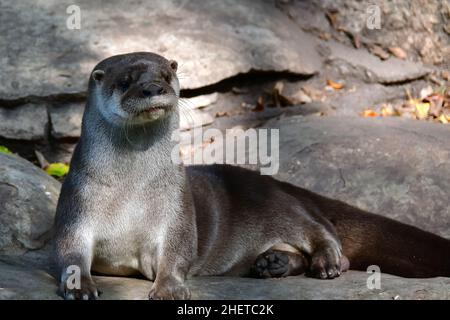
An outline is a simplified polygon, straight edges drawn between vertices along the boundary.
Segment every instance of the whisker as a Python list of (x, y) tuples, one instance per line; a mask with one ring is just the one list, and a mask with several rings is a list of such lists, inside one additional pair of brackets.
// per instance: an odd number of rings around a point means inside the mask
[(145, 127), (147, 126), (145, 124), (141, 127), (143, 127), (143, 130), (146, 137), (147, 135), (147, 133)]
[(187, 100), (181, 99), (179, 101), (180, 110), (182, 113), (186, 118), (189, 126), (194, 126), (195, 122), (198, 118), (193, 109), (193, 107), (192, 103), (188, 102)]
[(182, 80), (189, 79), (189, 74), (185, 72), (182, 71), (184, 66), (184, 64), (179, 64), (179, 67), (177, 72), (176, 72), (178, 79), (184, 79)]
[(124, 125), (125, 131), (125, 137), (128, 142), (132, 147), (133, 145), (133, 144), (131, 140), (129, 139), (127, 133), (128, 135), (128, 127), (129, 123), (128, 118), (125, 122), (125, 127)]

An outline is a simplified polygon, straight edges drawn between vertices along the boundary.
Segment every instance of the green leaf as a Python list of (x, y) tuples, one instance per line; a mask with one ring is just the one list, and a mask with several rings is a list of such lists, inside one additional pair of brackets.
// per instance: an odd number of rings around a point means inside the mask
[(61, 163), (50, 163), (45, 169), (45, 170), (49, 175), (57, 177), (63, 177), (67, 174), (69, 170), (69, 166), (67, 164)]
[(0, 145), (0, 153), (8, 154), (12, 154), (12, 153), (7, 147)]

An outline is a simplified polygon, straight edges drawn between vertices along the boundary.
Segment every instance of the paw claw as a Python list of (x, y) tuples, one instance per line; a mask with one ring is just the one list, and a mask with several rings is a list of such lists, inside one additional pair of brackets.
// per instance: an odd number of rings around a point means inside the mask
[(61, 283), (59, 291), (60, 295), (66, 300), (93, 300), (97, 299), (99, 294), (97, 289), (95, 285), (91, 279), (86, 278), (81, 280), (81, 288), (77, 289), (69, 289), (65, 283)]
[(156, 286), (154, 285), (150, 291), (148, 296), (150, 300), (189, 300), (191, 296), (190, 291), (187, 287), (182, 284), (178, 283), (169, 284)]
[(312, 256), (310, 269), (307, 273), (308, 276), (323, 279), (333, 279), (341, 275), (341, 261), (342, 257), (338, 251), (330, 249), (326, 249), (321, 251), (317, 252)]
[(64, 299), (67, 300), (75, 300), (75, 298), (74, 294), (70, 293), (67, 293), (64, 295)]

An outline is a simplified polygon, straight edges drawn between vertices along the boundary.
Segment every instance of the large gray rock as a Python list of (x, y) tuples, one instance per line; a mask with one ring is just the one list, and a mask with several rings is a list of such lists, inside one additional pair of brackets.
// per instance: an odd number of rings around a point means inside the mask
[[(304, 30), (321, 36), (336, 39), (350, 46), (356, 45), (350, 38), (356, 37), (360, 46), (370, 46), (375, 44), (385, 49), (392, 47), (401, 47), (407, 55), (407, 60), (420, 60), (429, 64), (445, 64), (445, 59), (450, 53), (450, 44), (447, 37), (450, 32), (448, 21), (448, 2), (437, 0), (429, 0), (425, 3), (420, 0), (401, 1), (379, 0), (370, 2), (355, 0), (340, 0), (290, 1), (277, 0), (278, 7)], [(370, 18), (375, 8), (370, 5), (375, 5), (381, 10), (380, 28), (370, 28)], [(327, 19), (325, 12), (334, 12), (334, 23)], [(343, 31), (352, 33), (353, 37)]]
[(372, 82), (386, 83), (394, 83), (417, 79), (427, 75), (431, 70), (420, 63), (416, 62), (406, 61), (395, 58), (391, 58), (385, 61), (382, 61), (377, 57), (371, 54), (365, 49), (356, 50), (347, 46), (334, 42), (329, 42), (321, 44), (327, 48), (324, 51), (328, 53), (328, 59), (333, 60), (337, 59), (344, 60), (355, 68), (361, 69), (365, 74), (365, 80)]
[[(199, 277), (188, 280), (187, 284), (192, 292), (192, 299), (230, 299), (237, 300), (260, 299), (398, 299), (450, 299), (450, 279), (446, 278), (420, 279), (406, 279), (385, 274), (381, 275), (381, 289), (368, 289), (367, 284), (369, 274), (362, 272), (350, 271), (336, 279), (327, 281), (308, 278), (302, 276), (290, 277), (283, 279), (260, 279), (221, 277)], [(60, 299), (56, 293), (57, 288), (56, 281), (46, 272), (38, 269), (28, 268), (0, 261), (0, 299)], [(125, 299), (136, 300), (147, 299), (152, 283), (146, 280), (118, 277), (93, 277), (98, 286), (104, 292), (100, 299)]]
[(0, 153), (0, 253), (20, 253), (27, 250), (34, 250), (43, 247), (49, 239), (53, 222), (55, 210), (60, 188), (60, 183), (29, 162), (19, 157)]
[(51, 106), (49, 109), (49, 113), (51, 121), (51, 133), (53, 137), (57, 139), (68, 138), (78, 138), (81, 133), (81, 123), (84, 110), (85, 106), (85, 102), (79, 102), (75, 103), (70, 103)]
[(339, 199), (367, 210), (399, 220), (450, 238), (450, 203), (450, 144), (450, 131), (448, 126), (422, 121), (414, 121), (398, 118), (389, 118), (331, 117), (305, 117), (297, 116), (269, 122), (266, 127), (280, 128), (280, 169), (278, 178), (282, 179), (332, 198)]
[(0, 108), (0, 137), (19, 140), (39, 140), (44, 138), (45, 136), (48, 120), (46, 105), (40, 104), (25, 104), (19, 106), (4, 108)]
[(83, 0), (76, 3), (81, 10), (81, 29), (69, 30), (65, 24), (69, 16), (66, 11), (73, 1), (39, 0), (15, 1), (1, 0), (0, 33), (4, 35), (1, 39), (0, 52), (1, 57), (0, 72), (5, 81), (0, 81), (0, 99), (14, 99), (25, 96), (45, 96), (62, 93), (78, 93), (86, 90), (88, 75), (97, 62), (111, 55), (135, 51), (155, 51), (180, 62), (180, 74), (184, 88), (195, 88), (215, 83), (225, 78), (254, 69), (261, 70), (289, 71), (301, 74), (312, 74), (320, 69), (321, 62), (315, 50), (315, 41), (304, 33), (269, 0), (257, 1), (220, 0), (208, 1), (162, 0), (125, 2), (117, 0), (99, 3)]

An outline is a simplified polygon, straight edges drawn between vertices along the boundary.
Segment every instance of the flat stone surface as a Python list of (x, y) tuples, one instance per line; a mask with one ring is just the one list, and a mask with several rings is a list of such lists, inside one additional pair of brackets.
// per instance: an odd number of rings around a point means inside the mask
[[(387, 300), (398, 299), (450, 299), (450, 279), (446, 278), (418, 279), (406, 279), (390, 275), (381, 274), (381, 289), (367, 289), (368, 274), (363, 272), (351, 271), (334, 280), (322, 280), (307, 278), (303, 276), (290, 277), (282, 279), (259, 279), (224, 277), (199, 277), (188, 280), (187, 285), (191, 289), (192, 299), (224, 299), (237, 300), (270, 299), (379, 299)], [(0, 299), (41, 299), (46, 300), (61, 299), (56, 293), (57, 288), (55, 279), (46, 272), (38, 269), (26, 268), (0, 261)], [(118, 299), (141, 300), (147, 298), (152, 282), (140, 279), (117, 277), (93, 277), (99, 287), (103, 292), (101, 300)]]
[(186, 109), (182, 108), (180, 112), (180, 129), (183, 130), (187, 130), (195, 128), (197, 128), (208, 125), (214, 122), (214, 117), (207, 113), (204, 113), (194, 109)]
[(275, 8), (272, 1), (240, 1), (236, 0), (192, 1), (178, 0), (132, 1), (124, 2), (117, 0), (99, 3), (86, 0), (76, 2), (81, 11), (81, 29), (68, 29), (66, 23), (69, 16), (66, 11), (73, 1), (40, 0), (12, 1), (0, 0), (0, 8), (0, 32), (4, 35), (0, 41), (0, 73), (5, 81), (0, 81), (0, 99), (14, 99), (26, 96), (45, 96), (63, 93), (76, 93), (86, 91), (89, 73), (97, 62), (111, 55), (136, 51), (152, 51), (179, 61), (183, 88), (195, 88), (205, 86), (240, 73), (247, 73), (250, 69), (263, 70), (286, 71), (302, 74), (311, 74), (319, 71), (321, 62), (315, 48), (315, 40), (300, 30), (288, 17)]
[(49, 239), (60, 189), (60, 183), (48, 175), (43, 171), (31, 163), (19, 157), (0, 153), (0, 253), (11, 252), (17, 253), (27, 250), (37, 249), (43, 247)]
[(377, 110), (381, 104), (393, 101), (405, 101), (405, 93), (407, 89), (410, 92), (420, 92), (420, 88), (426, 87), (426, 83), (420, 80), (410, 85), (388, 86), (376, 83), (369, 84), (363, 83), (359, 83), (355, 85), (347, 87), (337, 92), (333, 92), (327, 97), (326, 104), (327, 104), (334, 109), (334, 113), (347, 116), (358, 116), (363, 111), (368, 109)]
[(48, 120), (46, 105), (40, 104), (24, 104), (16, 107), (0, 108), (0, 137), (18, 140), (39, 140), (45, 137)]
[(209, 94), (197, 96), (190, 98), (185, 98), (180, 101), (180, 102), (188, 107), (195, 109), (206, 107), (211, 105), (217, 102), (218, 98), (218, 94), (217, 92)]
[(372, 82), (377, 82), (386, 84), (418, 79), (428, 74), (431, 70), (421, 64), (422, 63), (402, 60), (392, 57), (387, 60), (383, 61), (371, 54), (365, 49), (361, 49), (357, 50), (336, 42), (323, 42), (322, 45), (326, 47), (325, 51), (329, 51), (328, 59), (342, 59), (356, 68), (360, 68), (365, 72), (366, 80)]
[(265, 126), (280, 129), (280, 167), (278, 178), (282, 179), (332, 198), (338, 199), (372, 212), (387, 216), (441, 235), (450, 239), (450, 208), (448, 204), (450, 197), (450, 144), (450, 131), (448, 126), (422, 121), (415, 121), (398, 118), (370, 118), (329, 116), (331, 117), (306, 117), (296, 116), (268, 122)]
[(51, 133), (53, 137), (57, 139), (66, 138), (78, 138), (81, 133), (81, 124), (83, 112), (85, 107), (85, 103), (82, 102), (78, 103), (73, 103), (60, 105), (51, 107), (49, 112), (51, 121)]

